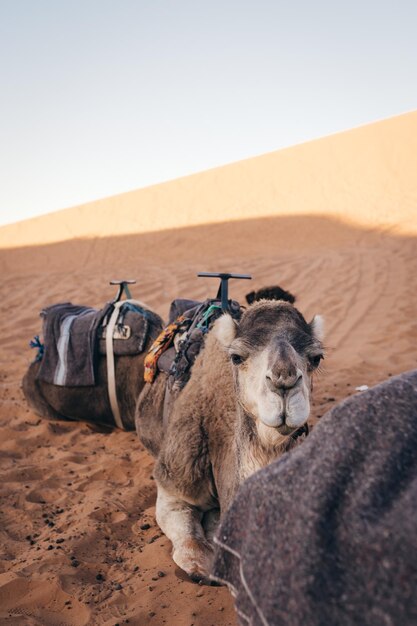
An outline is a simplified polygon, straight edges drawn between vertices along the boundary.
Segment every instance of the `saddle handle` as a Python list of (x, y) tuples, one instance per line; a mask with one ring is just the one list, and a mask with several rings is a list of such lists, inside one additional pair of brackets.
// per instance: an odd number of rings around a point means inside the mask
[(129, 284), (135, 284), (136, 280), (131, 279), (129, 280), (111, 280), (109, 284), (112, 285), (117, 285), (119, 286), (117, 294), (115, 298), (111, 302), (113, 304), (121, 300), (124, 291), (127, 300), (132, 298), (130, 291), (128, 287)]
[(228, 297), (228, 282), (230, 278), (237, 279), (252, 279), (252, 276), (247, 274), (218, 273), (206, 272), (200, 272), (196, 275), (199, 277), (203, 277), (220, 278), (220, 283), (217, 294), (217, 298), (221, 300), (221, 307), (224, 312), (226, 312), (229, 310)]

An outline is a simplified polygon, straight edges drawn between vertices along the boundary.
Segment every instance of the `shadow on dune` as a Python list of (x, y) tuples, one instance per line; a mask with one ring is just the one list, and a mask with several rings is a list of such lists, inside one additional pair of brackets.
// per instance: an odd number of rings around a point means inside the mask
[(251, 219), (132, 235), (86, 239), (74, 239), (56, 243), (31, 247), (12, 248), (0, 251), (0, 267), (3, 274), (22, 274), (45, 271), (62, 273), (89, 270), (112, 271), (119, 268), (137, 268), (141, 264), (168, 267), (173, 262), (193, 262), (217, 268), (220, 261), (234, 263), (234, 270), (239, 269), (243, 260), (255, 257), (273, 258), (312, 252), (316, 250), (349, 247), (365, 241), (367, 246), (381, 245), (381, 240), (416, 241), (416, 237), (393, 234), (389, 231), (365, 229), (351, 225), (329, 217), (304, 216)]

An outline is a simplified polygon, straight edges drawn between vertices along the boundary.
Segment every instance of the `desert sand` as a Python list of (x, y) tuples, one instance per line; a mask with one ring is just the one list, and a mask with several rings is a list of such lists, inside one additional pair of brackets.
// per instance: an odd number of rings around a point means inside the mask
[(39, 418), (27, 407), (20, 388), (23, 373), (34, 356), (27, 344), (41, 329), (38, 313), (46, 305), (66, 301), (100, 307), (115, 294), (109, 279), (136, 278), (132, 293), (166, 318), (171, 300), (178, 296), (200, 298), (214, 295), (218, 285), (207, 279), (196, 279), (197, 271), (230, 271), (250, 273), (254, 280), (231, 283), (231, 296), (242, 301), (247, 290), (276, 283), (296, 294), (298, 307), (308, 320), (317, 312), (325, 316), (327, 357), (314, 385), (313, 426), (328, 409), (363, 385), (371, 386), (395, 374), (417, 367), (417, 116), (414, 112), (299, 146), (163, 184), (0, 228), (1, 307), (0, 332), (0, 454), (1, 482), (0, 535), (0, 624), (56, 626), (111, 625), (226, 626), (236, 624), (232, 599), (226, 589), (195, 586), (171, 561), (169, 541), (161, 534), (154, 520), (155, 486), (152, 476), (153, 462), (133, 432), (99, 433), (83, 424), (50, 422)]

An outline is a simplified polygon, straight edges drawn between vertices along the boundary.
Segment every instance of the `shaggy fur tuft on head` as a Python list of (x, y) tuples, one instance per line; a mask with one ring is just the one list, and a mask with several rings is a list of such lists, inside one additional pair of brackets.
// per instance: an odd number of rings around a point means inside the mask
[(232, 317), (228, 314), (224, 314), (216, 321), (213, 327), (213, 334), (224, 347), (229, 347), (233, 341), (236, 335), (236, 324)]
[(252, 304), (254, 302), (262, 299), (271, 300), (280, 300), (288, 302), (292, 304), (295, 302), (296, 298), (294, 295), (278, 286), (271, 286), (262, 288), (256, 291), (252, 291), (246, 295), (246, 300), (248, 304)]

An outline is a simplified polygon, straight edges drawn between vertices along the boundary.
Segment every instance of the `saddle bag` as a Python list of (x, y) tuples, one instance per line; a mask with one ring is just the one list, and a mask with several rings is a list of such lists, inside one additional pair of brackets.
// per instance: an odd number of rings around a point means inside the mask
[[(127, 303), (120, 308), (120, 312), (113, 332), (113, 347), (114, 355), (119, 356), (127, 356), (136, 355), (142, 353), (146, 344), (149, 330), (150, 318), (150, 312)], [(106, 346), (107, 326), (111, 315), (107, 315), (98, 330), (98, 337), (99, 353), (106, 356)]]
[[(44, 346), (39, 343), (43, 349), (40, 357), (41, 364), (37, 377), (45, 382), (61, 386), (93, 386), (96, 382), (95, 378), (98, 355), (106, 355), (106, 342), (107, 326), (115, 308), (114, 303), (108, 303), (100, 310), (68, 303), (62, 303), (42, 309)], [(113, 356), (132, 356), (142, 353), (146, 344), (150, 327), (160, 328), (160, 320), (156, 315), (136, 302), (125, 301), (121, 305), (113, 332)], [(37, 343), (33, 343), (34, 347), (39, 347)]]

